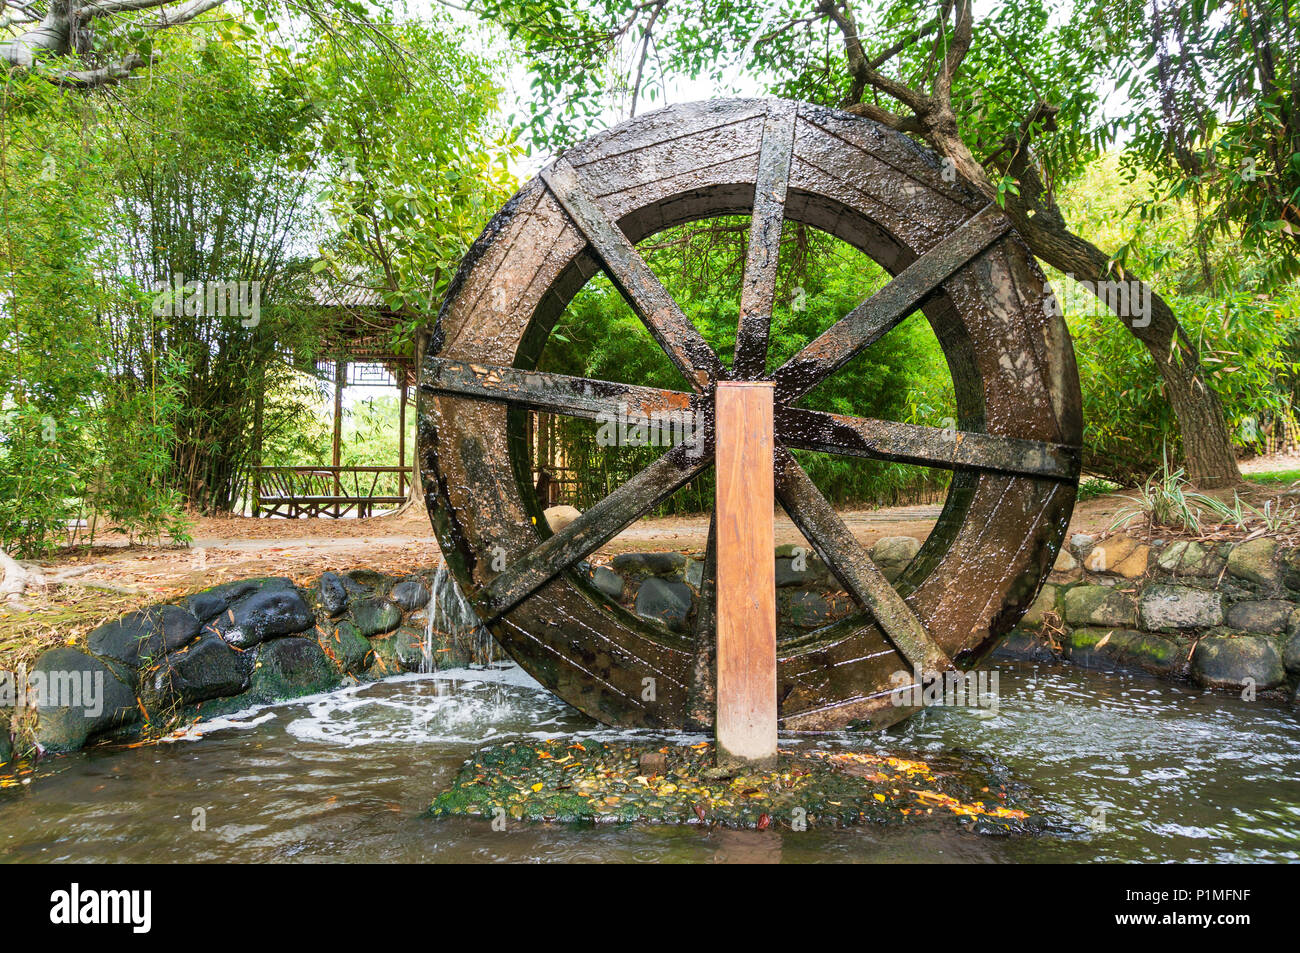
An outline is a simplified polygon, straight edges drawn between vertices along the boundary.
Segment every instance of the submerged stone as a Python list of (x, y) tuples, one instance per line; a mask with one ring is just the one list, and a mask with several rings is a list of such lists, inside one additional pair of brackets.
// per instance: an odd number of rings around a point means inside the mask
[(1106, 669), (1111, 668), (1138, 669), (1155, 675), (1168, 675), (1180, 669), (1186, 656), (1186, 645), (1176, 640), (1136, 630), (1116, 628), (1085, 628), (1074, 629), (1064, 637), (1066, 653), (1071, 662), (1085, 667)]

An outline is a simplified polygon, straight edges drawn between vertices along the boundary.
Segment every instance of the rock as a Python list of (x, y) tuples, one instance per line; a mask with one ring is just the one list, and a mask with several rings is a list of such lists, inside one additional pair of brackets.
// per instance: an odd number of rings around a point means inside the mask
[(349, 594), (347, 588), (342, 580), (335, 572), (324, 572), (318, 581), (318, 587), (321, 605), (330, 616), (336, 616), (346, 608), (349, 600)]
[[(375, 652), (375, 666), (382, 670), (382, 674), (391, 674), (397, 671), (415, 672), (420, 670), (424, 661), (424, 633), (409, 626), (402, 626), (395, 632), (384, 637), (372, 639), (370, 643)], [(436, 667), (437, 658), (430, 659), (430, 668)]]
[(338, 686), (341, 680), (340, 672), (329, 660), (319, 644), (313, 639), (295, 637), (278, 639), (262, 646), (259, 650), (250, 685), (250, 694), (259, 701), (268, 702), (320, 693)]
[(1152, 674), (1170, 674), (1180, 669), (1186, 654), (1186, 646), (1174, 639), (1129, 629), (1086, 627), (1072, 630), (1064, 638), (1064, 647), (1068, 656), (1073, 663), (1092, 668), (1116, 667), (1142, 670)]
[(1287, 670), (1294, 673), (1300, 672), (1300, 624), (1297, 624), (1297, 620), (1300, 616), (1300, 608), (1292, 614), (1288, 630), (1288, 637), (1285, 643), (1283, 658), (1284, 665)]
[(1224, 568), (1224, 559), (1197, 541), (1176, 541), (1162, 551), (1157, 560), (1157, 567), (1166, 572), (1190, 576), (1217, 576)]
[(684, 581), (695, 588), (698, 592), (702, 584), (704, 568), (704, 563), (700, 560), (688, 559), (683, 575)]
[(1244, 542), (1232, 548), (1227, 560), (1227, 571), (1234, 577), (1266, 586), (1276, 586), (1281, 580), (1281, 573), (1276, 561), (1279, 545), (1277, 541), (1269, 538), (1259, 538)]
[(211, 623), (212, 628), (230, 644), (242, 648), (254, 646), (269, 638), (299, 633), (315, 625), (315, 616), (296, 588), (290, 587), (265, 588), (244, 597), (232, 605)]
[(792, 624), (802, 629), (816, 629), (828, 623), (833, 613), (831, 605), (821, 593), (805, 590), (792, 593), (789, 600), (789, 616)]
[(354, 602), (352, 607), (351, 616), (361, 635), (368, 637), (392, 631), (401, 623), (402, 615), (401, 609), (394, 603), (382, 598), (370, 597)]
[(806, 586), (826, 580), (829, 576), (829, 571), (816, 553), (805, 547), (802, 552), (791, 556), (780, 556), (776, 559), (775, 572), (777, 587), (798, 586)]
[(603, 594), (616, 601), (621, 599), (625, 580), (618, 574), (606, 566), (595, 567), (589, 577), (593, 585)]
[(647, 570), (654, 575), (664, 577), (682, 578), (687, 566), (688, 558), (680, 552), (656, 552), (642, 554), (642, 561)]
[(36, 739), (44, 749), (55, 752), (66, 752), (80, 749), (93, 736), (136, 723), (140, 718), (136, 695), (107, 664), (80, 651), (67, 647), (58, 647), (44, 652), (36, 661), (29, 674), (29, 685), (35, 695), (38, 715)]
[(377, 589), (385, 588), (392, 583), (391, 577), (377, 570), (365, 569), (355, 569), (347, 571), (342, 578), (350, 593), (357, 595), (366, 595), (371, 594)]
[(543, 514), (552, 533), (559, 532), (581, 516), (581, 511), (570, 505), (556, 505), (546, 509)]
[(1041, 626), (1046, 620), (1047, 613), (1057, 613), (1057, 598), (1061, 587), (1050, 583), (1044, 585), (1038, 595), (1021, 620), (1021, 625), (1034, 626)]
[(401, 582), (394, 586), (389, 595), (390, 600), (404, 610), (411, 611), (423, 608), (427, 605), (431, 596), (429, 589), (420, 578), (412, 577)]
[(1276, 648), (1271, 640), (1258, 636), (1208, 636), (1198, 643), (1192, 657), (1191, 673), (1199, 684), (1210, 687), (1240, 690), (1252, 682), (1255, 690), (1267, 690), (1281, 684), (1285, 678), (1285, 670)]
[(1056, 658), (1056, 654), (1051, 647), (1038, 633), (1018, 628), (1013, 630), (998, 643), (993, 653), (993, 658), (1001, 658), (1019, 660), (1050, 661)]
[(1129, 578), (1135, 578), (1145, 573), (1150, 548), (1129, 536), (1119, 535), (1095, 544), (1083, 561), (1085, 570), (1096, 573), (1110, 573)]
[(1052, 572), (1061, 572), (1066, 573), (1071, 572), (1079, 567), (1079, 561), (1071, 554), (1067, 548), (1062, 548), (1058, 554), (1053, 566)]
[(114, 659), (134, 668), (159, 659), (164, 655), (187, 644), (199, 632), (200, 622), (188, 609), (175, 605), (157, 605), (128, 613), (117, 620), (101, 626), (90, 633), (87, 642), (88, 649), (93, 654)]
[(1175, 585), (1149, 585), (1142, 592), (1140, 598), (1140, 610), (1143, 627), (1150, 630), (1186, 629), (1221, 625), (1225, 619), (1220, 592)]
[(208, 699), (238, 695), (247, 689), (254, 662), (254, 653), (236, 650), (216, 633), (205, 633), (195, 642), (186, 648), (169, 655), (152, 677), (151, 691), (163, 705), (173, 699), (189, 704)]
[(645, 580), (638, 590), (635, 601), (635, 613), (642, 618), (657, 621), (674, 631), (683, 632), (687, 631), (687, 621), (692, 605), (692, 595), (690, 590), (683, 582), (667, 581), (654, 576)]
[(1073, 626), (1108, 626), (1131, 627), (1136, 623), (1136, 605), (1132, 596), (1108, 587), (1091, 585), (1072, 586), (1066, 593), (1064, 600), (1064, 620)]
[(342, 672), (353, 674), (364, 672), (373, 662), (373, 650), (371, 644), (351, 622), (345, 620), (318, 636), (318, 640), (324, 652)]
[(1289, 617), (1295, 608), (1294, 604), (1281, 600), (1257, 600), (1237, 603), (1230, 608), (1227, 614), (1226, 623), (1228, 627), (1244, 632), (1264, 634), (1277, 634), (1286, 631)]
[(897, 579), (919, 550), (921, 546), (920, 541), (910, 536), (894, 536), (880, 539), (870, 550), (870, 558), (891, 582)]
[(1095, 543), (1094, 537), (1090, 535), (1081, 533), (1071, 535), (1068, 546), (1078, 560), (1083, 561), (1091, 551)]
[(645, 564), (643, 553), (625, 553), (614, 556), (609, 565), (618, 572), (633, 575), (643, 574), (649, 571)]
[(280, 577), (262, 579), (240, 580), (227, 583), (190, 595), (184, 601), (185, 607), (189, 609), (201, 623), (209, 621), (228, 609), (233, 603), (259, 590), (292, 587), (292, 580)]
[(1283, 572), (1283, 584), (1292, 589), (1300, 590), (1300, 547), (1289, 548), (1282, 554), (1281, 561)]

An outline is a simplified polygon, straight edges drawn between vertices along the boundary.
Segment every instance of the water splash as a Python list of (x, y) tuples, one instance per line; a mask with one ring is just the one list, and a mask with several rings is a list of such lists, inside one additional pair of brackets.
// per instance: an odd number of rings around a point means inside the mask
[(431, 582), (431, 597), (425, 609), (426, 627), (419, 672), (427, 674), (438, 670), (435, 643), (463, 645), (468, 647), (471, 660), (474, 664), (490, 665), (501, 657), (491, 633), (482, 624), (469, 602), (461, 592), (445, 561), (437, 567)]

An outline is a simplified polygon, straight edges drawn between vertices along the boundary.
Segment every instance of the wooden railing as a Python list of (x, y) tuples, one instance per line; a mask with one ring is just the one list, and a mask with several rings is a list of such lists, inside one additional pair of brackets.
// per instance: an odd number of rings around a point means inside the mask
[(406, 501), (411, 468), (397, 466), (263, 466), (250, 468), (249, 479), (254, 516), (295, 518), (304, 517), (369, 517), (379, 510), (394, 509)]

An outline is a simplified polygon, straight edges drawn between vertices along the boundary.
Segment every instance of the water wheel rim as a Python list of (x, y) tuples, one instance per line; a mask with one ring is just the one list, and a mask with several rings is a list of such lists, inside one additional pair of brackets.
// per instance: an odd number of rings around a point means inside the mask
[[(957, 466), (939, 521), (894, 588), (944, 661), (972, 664), (1019, 618), (1049, 571), (1066, 531), (1077, 481), (1081, 418), (1077, 374), (1068, 335), (1037, 265), (1000, 214), (904, 137), (857, 116), (783, 101), (729, 100), (673, 107), (617, 127), (570, 150), (518, 193), (485, 230), (454, 281), (421, 372), (420, 451), (433, 522), (449, 566), (506, 650), (549, 689), (602, 722), (632, 726), (706, 727), (711, 717), (707, 632), (685, 637), (622, 610), (569, 569), (534, 586), (515, 604), (494, 603), (504, 577), (514, 583), (548, 534), (534, 494), (520, 408), (466, 389), (468, 380), (483, 388), (558, 386), (570, 402), (615, 396), (531, 375), (554, 323), (583, 284), (603, 267), (626, 289), (645, 277), (626, 250), (653, 232), (698, 218), (749, 213), (770, 193), (773, 129), (790, 135), (781, 218), (818, 227), (851, 243), (902, 280), (966, 237), (971, 251), (951, 274), (935, 271), (931, 293), (919, 299), (950, 364), (958, 397), (957, 446), (977, 446), (980, 433), (1026, 441), (1054, 452), (1044, 471), (1029, 473)], [(778, 674), (782, 723), (788, 729), (824, 729), (899, 718), (890, 693), (917, 655), (857, 615), (780, 649)], [(709, 376), (720, 372), (670, 318), (655, 328), (699, 394), (652, 398), (689, 403), (708, 414)], [(843, 421), (821, 417), (801, 420), (811, 447), (863, 440)], [(798, 470), (782, 457), (787, 490), (817, 509)], [(677, 454), (651, 476), (670, 483), (693, 471)], [(804, 386), (798, 373), (777, 373), (778, 394)], [(910, 433), (883, 435), (905, 450)], [(664, 303), (641, 300), (643, 314)]]

